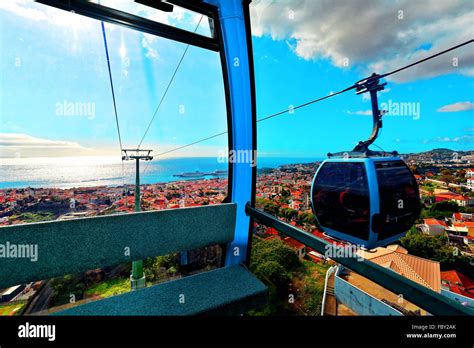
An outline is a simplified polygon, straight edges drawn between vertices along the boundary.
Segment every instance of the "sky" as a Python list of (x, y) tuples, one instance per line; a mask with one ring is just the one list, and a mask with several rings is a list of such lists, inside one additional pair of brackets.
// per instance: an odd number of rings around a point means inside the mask
[[(375, 72), (384, 73), (473, 38), (474, 34), (474, 1), (344, 0), (272, 1), (253, 0), (251, 10), (258, 118), (340, 90)], [(0, 1), (0, 41), (2, 54), (0, 60), (0, 157), (118, 156), (120, 151), (100, 22), (26, 0)], [(381, 135), (375, 144), (387, 151), (418, 152), (441, 147), (456, 150), (474, 150), (474, 45), (471, 44), (402, 73), (386, 78), (387, 86), (379, 95), (380, 107), (387, 109)], [(116, 99), (121, 138), (124, 148), (136, 147), (143, 136), (186, 45), (106, 23), (105, 27)], [(142, 145), (159, 153), (226, 130), (226, 114), (222, 76), (218, 54), (195, 47), (190, 47)], [(258, 147), (260, 156), (297, 157), (320, 157), (329, 152), (350, 150), (358, 141), (366, 138), (371, 132), (370, 101), (366, 95), (357, 95), (352, 91), (258, 124)], [(208, 23), (198, 15), (180, 9), (168, 14), (125, 1), (102, 0), (103, 5), (115, 4), (120, 9), (161, 22), (209, 35)], [(171, 156), (218, 156), (226, 146), (227, 136), (222, 136), (176, 152)]]

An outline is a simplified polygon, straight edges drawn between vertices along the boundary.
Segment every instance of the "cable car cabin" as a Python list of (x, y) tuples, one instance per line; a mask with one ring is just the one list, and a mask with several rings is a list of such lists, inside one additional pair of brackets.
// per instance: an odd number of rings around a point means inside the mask
[(312, 207), (317, 220), (327, 235), (369, 248), (385, 245), (403, 237), (418, 217), (420, 212), (419, 192), (416, 180), (407, 165), (398, 157), (370, 157), (368, 158), (334, 158), (325, 160), (316, 172), (311, 190)]

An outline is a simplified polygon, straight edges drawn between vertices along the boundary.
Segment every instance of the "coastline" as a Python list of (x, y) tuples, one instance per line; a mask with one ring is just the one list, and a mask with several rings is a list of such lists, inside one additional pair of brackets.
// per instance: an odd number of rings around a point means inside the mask
[[(21, 165), (10, 164), (1, 168), (3, 180), (0, 184), (0, 190), (35, 188), (33, 189), (69, 189), (85, 187), (120, 187), (134, 185), (135, 179), (134, 165), (125, 166), (123, 177), (120, 161), (113, 163), (107, 162), (103, 164), (99, 162), (83, 163), (77, 163), (66, 157), (65, 166), (59, 159), (57, 163), (52, 161), (45, 164), (38, 164), (38, 161), (34, 161), (34, 165), (29, 165), (23, 157)], [(201, 180), (207, 180), (215, 178), (227, 178), (228, 163), (217, 163), (216, 158), (202, 157), (200, 158), (179, 158), (167, 159), (151, 162), (149, 166), (145, 165), (140, 174), (142, 184), (162, 184), (180, 181)], [(314, 163), (321, 160), (321, 158), (300, 158), (267, 157), (259, 159), (260, 166), (256, 168), (259, 173), (263, 171), (289, 165)], [(180, 176), (184, 173), (192, 173), (197, 171), (206, 174), (215, 174), (196, 177)]]

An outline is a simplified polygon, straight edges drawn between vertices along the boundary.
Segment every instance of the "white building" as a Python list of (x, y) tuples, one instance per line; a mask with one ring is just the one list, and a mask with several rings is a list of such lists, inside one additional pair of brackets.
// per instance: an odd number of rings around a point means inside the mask
[(470, 188), (474, 188), (474, 178), (468, 178), (467, 181), (467, 186)]
[(435, 219), (432, 218), (428, 219), (424, 219), (424, 223), (422, 224), (421, 224), (420, 228), (422, 232), (431, 236), (436, 236), (441, 235), (445, 233), (445, 229), (448, 227), (447, 224), (442, 221)]

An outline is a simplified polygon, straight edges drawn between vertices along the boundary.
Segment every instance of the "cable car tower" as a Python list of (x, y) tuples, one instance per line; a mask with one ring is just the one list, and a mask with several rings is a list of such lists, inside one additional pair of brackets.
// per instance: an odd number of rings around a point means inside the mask
[[(135, 212), (141, 212), (140, 197), (140, 160), (150, 161), (154, 158), (150, 154), (153, 150), (146, 150), (136, 148), (138, 149), (122, 149), (123, 155), (121, 160), (135, 160), (136, 166), (135, 194)], [(136, 289), (143, 288), (145, 285), (145, 276), (143, 272), (143, 264), (142, 260), (132, 262), (132, 273), (130, 278), (131, 288)]]

